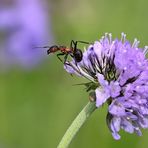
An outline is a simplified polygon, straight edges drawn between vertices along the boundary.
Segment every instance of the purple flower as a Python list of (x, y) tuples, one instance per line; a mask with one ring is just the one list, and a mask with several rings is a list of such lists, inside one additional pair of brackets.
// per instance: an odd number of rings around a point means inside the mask
[(106, 119), (109, 128), (113, 136), (116, 140), (120, 139), (119, 131), (122, 129), (129, 133), (135, 133), (140, 136), (142, 135), (141, 128), (148, 128), (148, 61), (145, 56), (147, 53), (148, 49), (147, 45), (144, 49), (138, 48), (139, 40), (135, 39), (133, 44), (126, 40), (126, 36), (123, 32), (120, 40), (116, 39), (112, 40), (112, 34), (105, 34), (100, 40), (89, 46), (87, 50), (83, 54), (83, 60), (75, 65), (76, 62), (72, 61), (72, 62), (66, 61), (71, 65), (65, 69), (69, 72), (86, 78), (94, 83), (94, 85), (91, 90), (95, 91), (96, 97), (96, 106), (98, 107), (102, 106), (106, 101), (108, 105), (108, 111)]
[(2, 3), (0, 9), (0, 17), (1, 19), (0, 24), (0, 28), (1, 40), (0, 47), (1, 51), (0, 56), (0, 64), (5, 67), (11, 65), (16, 64), (21, 66), (27, 68), (31, 67), (39, 62), (45, 54), (46, 52), (40, 51), (42, 50), (34, 47), (47, 45), (51, 43), (53, 39), (52, 37), (51, 30), (48, 18), (49, 18), (47, 10), (46, 1), (38, 0), (15, 0), (11, 3)]

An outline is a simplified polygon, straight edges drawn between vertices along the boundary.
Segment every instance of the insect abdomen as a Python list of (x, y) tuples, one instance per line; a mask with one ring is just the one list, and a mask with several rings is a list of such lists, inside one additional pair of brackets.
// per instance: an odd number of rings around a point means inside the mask
[(83, 56), (82, 51), (80, 49), (76, 49), (78, 50), (73, 53), (75, 61), (78, 62), (80, 62), (82, 60)]

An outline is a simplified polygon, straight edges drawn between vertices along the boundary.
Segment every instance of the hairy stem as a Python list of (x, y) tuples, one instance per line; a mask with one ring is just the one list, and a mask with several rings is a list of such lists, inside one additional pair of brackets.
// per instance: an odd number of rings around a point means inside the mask
[(95, 102), (88, 102), (88, 103), (82, 110), (75, 119), (67, 130), (65, 134), (59, 144), (57, 148), (67, 148), (69, 145), (71, 141), (72, 141), (76, 134), (85, 122), (87, 119), (93, 112), (96, 108), (96, 106)]

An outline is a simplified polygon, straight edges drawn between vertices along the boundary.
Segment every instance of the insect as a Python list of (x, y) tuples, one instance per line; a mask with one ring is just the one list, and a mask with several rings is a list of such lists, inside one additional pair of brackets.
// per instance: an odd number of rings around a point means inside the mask
[[(79, 43), (90, 44), (90, 43), (83, 41), (76, 41), (72, 40), (70, 44), (70, 47), (62, 46), (54, 45), (50, 47), (51, 46), (45, 46), (42, 48), (48, 48), (47, 53), (48, 55), (52, 53), (54, 53), (58, 51), (59, 51), (61, 52), (57, 54), (58, 59), (63, 63), (66, 64), (66, 60), (67, 60), (69, 54), (73, 59), (74, 57), (75, 62), (77, 63), (81, 61), (83, 57), (82, 51), (81, 50), (77, 48), (77, 44)], [(64, 56), (64, 61), (59, 57)]]

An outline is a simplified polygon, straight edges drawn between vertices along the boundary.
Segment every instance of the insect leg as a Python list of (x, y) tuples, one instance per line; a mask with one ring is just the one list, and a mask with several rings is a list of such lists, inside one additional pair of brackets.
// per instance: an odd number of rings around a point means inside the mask
[(64, 58), (64, 64), (66, 64), (66, 59), (67, 61), (68, 54), (66, 54)]
[(91, 44), (91, 43), (83, 41), (75, 41), (78, 43), (79, 42), (80, 43), (87, 44)]
[[(70, 48), (73, 49), (73, 52), (76, 52), (77, 48), (77, 44), (79, 43), (88, 44), (93, 44), (88, 42), (82, 41), (77, 41), (71, 40)], [(74, 44), (74, 48), (73, 46)]]
[(74, 51), (75, 49), (75, 41), (73, 40), (71, 40), (70, 47), (71, 51)]
[(59, 53), (58, 55), (57, 53), (57, 57), (63, 64), (63, 60), (59, 57), (65, 55), (65, 53)]
[[(65, 53), (60, 53), (58, 54), (57, 55), (58, 58), (63, 64), (68, 65), (70, 64), (68, 63), (66, 63), (66, 62), (68, 55), (67, 53), (66, 56)], [(64, 54), (65, 56), (64, 59), (64, 63), (63, 60), (59, 57), (62, 56), (63, 56)]]
[[(75, 52), (77, 48), (77, 41), (71, 40), (70, 48), (74, 50), (72, 51)], [(74, 46), (73, 47), (73, 45), (74, 45)]]
[[(69, 62), (66, 62), (67, 58), (69, 54), (66, 54), (64, 58), (64, 64), (67, 65), (71, 66), (71, 64)], [(73, 58), (74, 56), (72, 54), (69, 55)], [(77, 63), (76, 63), (77, 64)], [(77, 65), (76, 65), (77, 66)]]
[(77, 43), (73, 40), (71, 40), (70, 47), (74, 47), (72, 46), (76, 44)]

